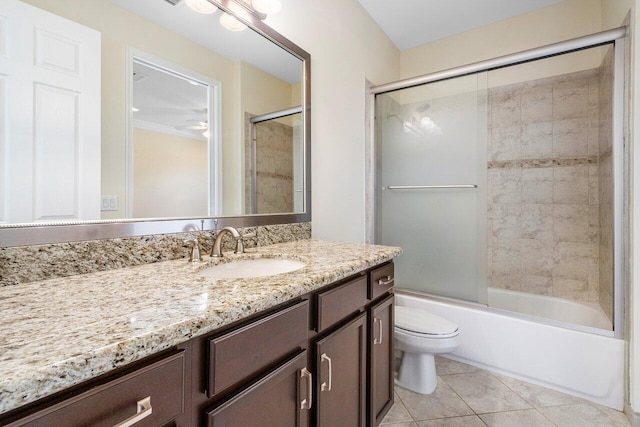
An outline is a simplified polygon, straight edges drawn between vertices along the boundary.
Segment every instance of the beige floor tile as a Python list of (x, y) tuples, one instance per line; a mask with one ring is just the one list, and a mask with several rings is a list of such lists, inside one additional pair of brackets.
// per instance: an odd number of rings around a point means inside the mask
[(522, 381), (503, 375), (491, 373), (500, 381), (512, 390), (519, 396), (534, 407), (540, 407), (555, 406), (582, 403), (586, 402), (582, 399), (572, 396)]
[(384, 427), (417, 427), (417, 425), (416, 423), (412, 421), (412, 422), (395, 423), (389, 424), (379, 424), (382, 426), (384, 425)]
[(506, 386), (493, 376), (487, 372), (480, 372), (478, 373), (471, 373), (447, 375), (441, 377), (473, 410), (477, 414), (484, 413), (525, 409), (532, 407)]
[(471, 409), (439, 376), (438, 381), (438, 385), (435, 391), (429, 395), (418, 394), (400, 387), (396, 387), (397, 393), (411, 416), (418, 421), (422, 420), (442, 418), (466, 415), (474, 415)]
[(418, 423), (418, 427), (486, 427), (485, 423), (476, 415), (468, 416), (447, 418), (423, 421)]
[(493, 413), (480, 415), (480, 418), (490, 427), (554, 427), (555, 425), (535, 409), (530, 409), (528, 410), (524, 410)]
[(394, 405), (391, 408), (385, 417), (380, 424), (390, 424), (408, 422), (414, 421), (413, 420), (403, 403), (396, 393)]
[(477, 372), (481, 370), (473, 366), (442, 357), (437, 356), (435, 357), (436, 371), (438, 375), (457, 374), (462, 373)]
[(630, 425), (624, 414), (609, 408), (602, 407), (591, 403), (584, 403), (582, 404), (577, 404), (543, 408), (538, 409), (541, 413), (553, 422), (560, 427), (629, 427)]

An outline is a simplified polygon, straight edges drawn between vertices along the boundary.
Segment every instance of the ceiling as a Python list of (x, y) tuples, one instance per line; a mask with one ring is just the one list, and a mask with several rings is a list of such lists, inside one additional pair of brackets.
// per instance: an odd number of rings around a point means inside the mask
[(558, 3), (564, 0), (358, 0), (361, 4), (394, 43), (399, 50), (404, 50), (522, 14)]
[(198, 139), (206, 139), (201, 135), (207, 129), (208, 113), (208, 88), (198, 82), (187, 79), (141, 63), (135, 62), (133, 68), (135, 75), (133, 86), (134, 127), (148, 127), (152, 125), (152, 129), (166, 133), (171, 133)]

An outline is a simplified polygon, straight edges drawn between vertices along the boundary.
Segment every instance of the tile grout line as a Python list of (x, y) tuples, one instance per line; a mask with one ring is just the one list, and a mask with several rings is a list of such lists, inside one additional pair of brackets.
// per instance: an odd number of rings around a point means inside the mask
[[(441, 380), (446, 383), (448, 387), (452, 390), (454, 394), (460, 398), (463, 403), (471, 410), (476, 417), (480, 418), (477, 413), (465, 399), (461, 397), (453, 387), (446, 382), (442, 375), (438, 376), (443, 379)], [(460, 375), (458, 374), (448, 374), (451, 375)], [(474, 372), (469, 372), (472, 373)]]

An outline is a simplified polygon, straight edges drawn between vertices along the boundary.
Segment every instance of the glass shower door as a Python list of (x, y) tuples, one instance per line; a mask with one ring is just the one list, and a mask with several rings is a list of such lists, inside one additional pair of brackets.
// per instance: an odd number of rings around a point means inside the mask
[(486, 74), (482, 73), (382, 94), (376, 97), (376, 148), (377, 152), (376, 213), (376, 243), (401, 246), (405, 251), (396, 261), (396, 284), (397, 288), (482, 303), (486, 303), (486, 141), (487, 137)]

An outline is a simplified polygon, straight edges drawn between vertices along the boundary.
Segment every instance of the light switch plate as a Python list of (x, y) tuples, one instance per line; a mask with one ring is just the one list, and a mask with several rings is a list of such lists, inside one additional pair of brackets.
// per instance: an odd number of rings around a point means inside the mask
[(102, 196), (101, 197), (101, 211), (117, 211), (118, 209), (118, 196), (112, 195), (104, 195)]

